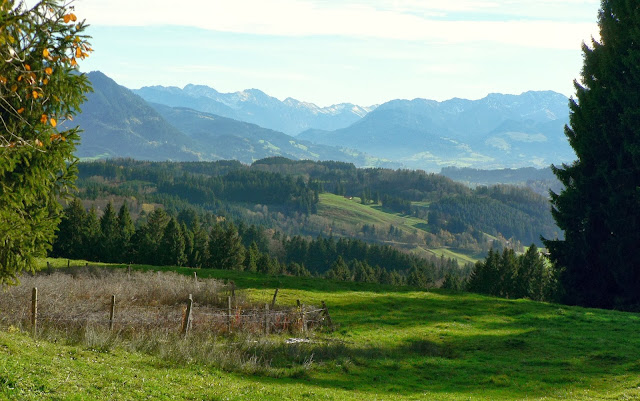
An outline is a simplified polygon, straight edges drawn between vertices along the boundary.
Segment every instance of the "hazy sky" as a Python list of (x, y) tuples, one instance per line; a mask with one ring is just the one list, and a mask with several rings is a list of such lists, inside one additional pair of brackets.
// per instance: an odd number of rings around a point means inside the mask
[(595, 0), (230, 0), (75, 0), (76, 14), (92, 25), (88, 31), (95, 53), (81, 65), (84, 71), (101, 70), (124, 86), (134, 88), (150, 85), (172, 85), (181, 87), (189, 83), (204, 84), (226, 93), (256, 87), (280, 99), (291, 97), (323, 106), (343, 102), (370, 105), (398, 98), (425, 98), (443, 100), (455, 97), (478, 99), (492, 92), (519, 93), (529, 90), (553, 90), (569, 95), (573, 94), (572, 80), (578, 77), (582, 64), (581, 43), (598, 34), (597, 15), (600, 2)]

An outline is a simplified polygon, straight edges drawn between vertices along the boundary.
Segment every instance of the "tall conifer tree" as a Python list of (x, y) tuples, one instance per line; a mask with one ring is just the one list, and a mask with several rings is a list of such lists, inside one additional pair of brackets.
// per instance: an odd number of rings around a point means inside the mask
[(126, 201), (125, 201), (119, 210), (118, 215), (118, 227), (119, 231), (118, 236), (118, 246), (120, 250), (120, 261), (125, 262), (130, 262), (132, 257), (131, 252), (131, 239), (135, 233), (135, 226), (131, 217)]
[(78, 197), (74, 199), (65, 210), (59, 225), (59, 229), (56, 240), (53, 245), (53, 255), (57, 257), (82, 258), (86, 253), (83, 248), (91, 245), (86, 242), (87, 213)]
[(576, 162), (553, 169), (565, 188), (560, 194), (551, 193), (554, 219), (565, 234), (564, 240), (544, 240), (552, 259), (561, 271), (560, 279), (564, 292), (564, 302), (595, 307), (637, 309), (640, 305), (640, 200), (640, 7), (637, 1), (625, 0), (603, 0), (599, 14), (601, 41), (594, 40), (591, 46), (583, 45), (584, 61), (581, 83), (575, 82), (576, 96), (570, 102), (570, 127), (566, 127), (565, 132), (577, 156)]
[(100, 219), (100, 230), (101, 234), (100, 239), (100, 260), (109, 262), (116, 261), (120, 261), (120, 255), (122, 250), (118, 247), (119, 241), (118, 219), (115, 210), (111, 201), (109, 201), (103, 214)]
[(158, 249), (159, 257), (159, 262), (163, 265), (183, 266), (187, 260), (184, 252), (185, 250), (185, 240), (180, 226), (175, 218), (171, 218), (166, 226)]
[(83, 31), (87, 25), (74, 14), (71, 2), (55, 0), (31, 2), (30, 6), (14, 0), (2, 0), (0, 4), (0, 128), (0, 284), (17, 284), (17, 276), (24, 270), (34, 270), (36, 257), (45, 255), (49, 249), (62, 214), (61, 198), (69, 198), (76, 172), (74, 149), (79, 140), (79, 129), (69, 122), (85, 98), (85, 93), (90, 90), (90, 84), (86, 76), (77, 71), (78, 62), (88, 56), (91, 51)]

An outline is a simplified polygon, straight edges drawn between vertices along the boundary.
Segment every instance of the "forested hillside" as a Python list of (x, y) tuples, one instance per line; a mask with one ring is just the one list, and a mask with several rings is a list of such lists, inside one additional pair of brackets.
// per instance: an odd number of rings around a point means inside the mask
[[(171, 216), (189, 208), (201, 216), (210, 213), (233, 222), (259, 226), (291, 236), (356, 238), (368, 242), (387, 244), (403, 249), (425, 254), (435, 249), (451, 249), (480, 257), (492, 247), (518, 246), (539, 243), (539, 235), (552, 237), (558, 234), (551, 218), (546, 198), (526, 188), (511, 186), (482, 187), (471, 189), (440, 175), (411, 170), (359, 169), (352, 164), (337, 162), (294, 161), (279, 157), (260, 160), (248, 166), (235, 161), (201, 162), (142, 162), (127, 159), (79, 163), (78, 195), (84, 202), (85, 209), (95, 205), (99, 215), (109, 199), (117, 206), (127, 201), (134, 218), (162, 206)], [(332, 201), (344, 198), (344, 203)]]

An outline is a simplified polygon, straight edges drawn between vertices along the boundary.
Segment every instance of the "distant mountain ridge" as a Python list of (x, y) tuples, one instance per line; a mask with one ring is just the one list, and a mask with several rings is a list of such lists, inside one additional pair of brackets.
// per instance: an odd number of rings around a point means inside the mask
[(444, 166), (472, 167), (489, 169), (533, 166), (540, 167), (573, 160), (574, 155), (564, 134), (564, 127), (569, 121), (568, 97), (552, 91), (531, 91), (518, 95), (491, 94), (480, 100), (453, 99), (441, 102), (423, 99), (405, 100), (393, 100), (381, 105), (357, 122), (346, 128), (331, 131), (321, 130), (308, 130), (297, 137), (313, 142), (354, 148), (373, 155), (397, 161), (409, 167), (437, 171)]
[[(135, 91), (147, 97), (147, 101), (98, 72), (88, 74), (97, 92), (90, 95), (78, 120), (85, 131), (78, 155), (82, 157), (127, 157), (150, 160), (204, 160), (235, 159), (247, 163), (270, 156), (281, 156), (294, 159), (349, 161), (357, 166), (375, 166), (413, 168), (436, 172), (446, 166), (492, 169), (531, 167), (539, 168), (574, 160), (575, 156), (564, 134), (569, 115), (568, 100), (564, 95), (550, 91), (531, 91), (518, 95), (491, 94), (480, 100), (452, 99), (440, 102), (426, 99), (392, 100), (372, 109), (346, 104), (322, 108), (290, 98), (280, 101), (257, 89), (225, 94), (203, 85), (188, 85), (183, 89), (172, 87), (148, 87)], [(270, 127), (278, 124), (313, 127), (293, 137)], [(247, 115), (262, 119), (265, 123), (258, 125), (247, 120)], [(345, 125), (333, 130), (320, 127)]]
[(132, 91), (147, 101), (174, 107), (185, 107), (200, 111), (255, 124), (291, 135), (295, 135), (310, 128), (332, 130), (346, 127), (359, 120), (377, 106), (364, 107), (348, 103), (337, 104), (327, 107), (320, 107), (312, 103), (300, 101), (289, 97), (281, 101), (257, 89), (252, 89), (231, 93), (222, 93), (208, 86), (188, 84), (182, 89), (175, 87), (153, 86), (144, 87)]
[(272, 156), (281, 156), (295, 160), (333, 160), (353, 163), (359, 166), (377, 165), (391, 167), (399, 165), (373, 159), (360, 152), (304, 141), (276, 131), (260, 127), (256, 125), (186, 108), (178, 108), (148, 103), (128, 89), (119, 85), (101, 72), (90, 72), (88, 76), (95, 92), (88, 94), (88, 100), (82, 106), (82, 111), (74, 121), (82, 130), (81, 141), (76, 154), (82, 158), (101, 158), (126, 157), (139, 160), (162, 161), (184, 161), (232, 159), (246, 163)]

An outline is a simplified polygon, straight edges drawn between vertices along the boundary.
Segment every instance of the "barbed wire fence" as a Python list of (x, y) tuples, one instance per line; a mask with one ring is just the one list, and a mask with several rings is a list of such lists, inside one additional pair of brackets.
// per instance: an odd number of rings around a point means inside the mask
[(295, 306), (275, 304), (279, 289), (275, 290), (271, 303), (259, 304), (250, 302), (233, 281), (225, 283), (214, 279), (198, 279), (196, 271), (192, 278), (174, 273), (146, 273), (96, 268), (89, 266), (69, 268), (22, 278), (22, 285), (0, 294), (0, 322), (6, 325), (18, 325), (29, 329), (35, 338), (43, 329), (52, 328), (69, 330), (92, 326), (118, 333), (149, 331), (179, 332), (186, 336), (192, 333), (210, 333), (224, 335), (239, 333), (258, 335), (278, 334), (305, 335), (312, 331), (320, 329), (333, 330), (333, 323), (325, 303), (318, 307), (297, 302)]

